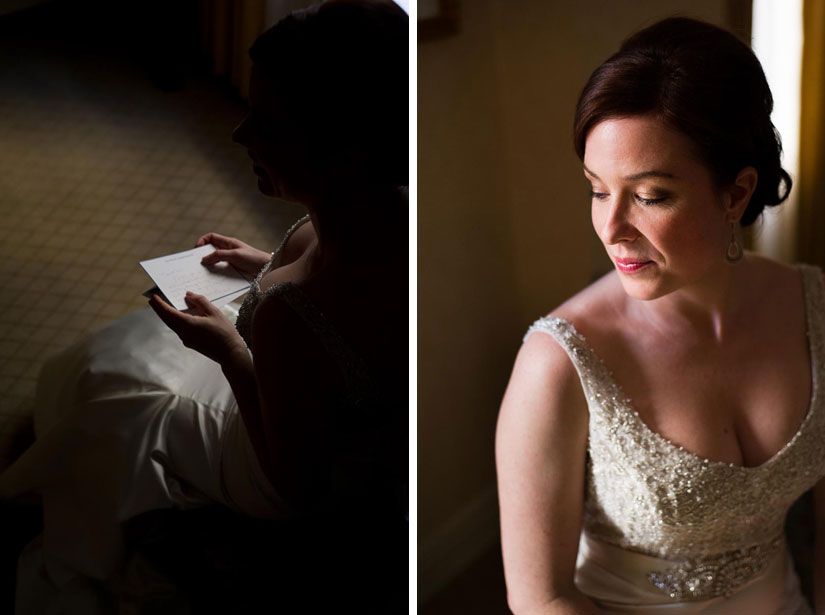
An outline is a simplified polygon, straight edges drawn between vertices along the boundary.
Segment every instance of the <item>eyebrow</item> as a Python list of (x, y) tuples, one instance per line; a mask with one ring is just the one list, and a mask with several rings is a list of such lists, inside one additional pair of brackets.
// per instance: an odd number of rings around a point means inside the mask
[[(675, 179), (676, 176), (669, 172), (657, 170), (650, 170), (623, 177), (622, 180), (634, 181), (653, 177), (671, 179)], [(586, 165), (583, 165), (584, 171), (591, 176), (600, 180), (601, 178), (586, 167)]]

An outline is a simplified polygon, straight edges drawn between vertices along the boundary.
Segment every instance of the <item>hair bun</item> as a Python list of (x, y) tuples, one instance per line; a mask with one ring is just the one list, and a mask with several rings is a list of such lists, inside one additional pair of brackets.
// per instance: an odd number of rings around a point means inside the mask
[(766, 206), (778, 205), (788, 197), (792, 186), (791, 178), (781, 165), (781, 140), (770, 118), (773, 107), (773, 98), (760, 63), (750, 48), (728, 31), (713, 25), (689, 18), (668, 18), (640, 31), (625, 41), (619, 51), (595, 70), (580, 95), (574, 122), (574, 148), (582, 160), (587, 135), (597, 123), (610, 118), (639, 115), (656, 115), (689, 138), (719, 187), (731, 184), (742, 169), (751, 166), (757, 170), (759, 181), (740, 222), (744, 226), (752, 225)]

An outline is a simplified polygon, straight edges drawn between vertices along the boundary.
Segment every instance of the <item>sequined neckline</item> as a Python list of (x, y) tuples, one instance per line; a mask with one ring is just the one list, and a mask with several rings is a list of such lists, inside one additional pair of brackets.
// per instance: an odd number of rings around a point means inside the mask
[(272, 253), (269, 261), (259, 272), (253, 282), (253, 285), (260, 290), (260, 283), (264, 275), (270, 272), (273, 263), (279, 256), (283, 246), (291, 235), (300, 227), (310, 220), (310, 216), (307, 214), (295, 222), (287, 231), (283, 240), (276, 250)]
[(648, 426), (636, 410), (630, 397), (626, 394), (604, 362), (584, 337), (573, 325), (570, 321), (560, 317), (554, 317), (547, 320), (562, 322), (583, 345), (601, 367), (608, 381), (623, 401), (622, 407), (641, 428), (672, 450), (674, 454), (686, 456), (705, 465), (730, 468), (744, 472), (758, 472), (770, 467), (779, 461), (802, 435), (812, 419), (819, 396), (819, 373), (818, 367), (820, 359), (816, 352), (817, 345), (812, 338), (819, 332), (812, 324), (812, 295), (813, 289), (809, 288), (809, 282), (803, 269), (804, 265), (795, 265), (802, 275), (803, 286), (806, 334), (811, 376), (811, 394), (805, 416), (793, 436), (775, 453), (761, 464), (754, 466), (747, 466), (704, 458), (673, 442)]

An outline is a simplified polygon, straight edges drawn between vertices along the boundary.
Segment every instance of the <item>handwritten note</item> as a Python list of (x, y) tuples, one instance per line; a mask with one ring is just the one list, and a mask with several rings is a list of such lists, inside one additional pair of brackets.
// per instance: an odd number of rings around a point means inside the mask
[(219, 306), (230, 301), (244, 292), (250, 287), (250, 282), (232, 266), (225, 262), (207, 266), (201, 264), (201, 259), (216, 248), (210, 244), (202, 246), (182, 252), (143, 261), (140, 264), (170, 304), (180, 310), (189, 309), (184, 299), (186, 291), (204, 295), (214, 304)]

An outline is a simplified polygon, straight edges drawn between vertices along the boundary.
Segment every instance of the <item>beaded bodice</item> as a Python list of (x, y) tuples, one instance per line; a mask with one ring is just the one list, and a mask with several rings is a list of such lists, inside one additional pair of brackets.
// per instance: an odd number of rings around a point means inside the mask
[[(339, 460), (332, 470), (329, 501), (336, 501), (337, 511), (347, 507), (352, 510), (369, 509), (371, 513), (385, 511), (397, 518), (407, 514), (406, 466), (402, 471), (387, 461), (386, 448), (396, 447), (400, 440), (399, 430), (407, 425), (406, 414), (392, 411), (393, 401), (376, 380), (367, 363), (340, 334), (316, 303), (296, 285), (288, 282), (277, 283), (261, 291), (260, 282), (268, 271), (281, 266), (280, 255), (283, 247), (296, 229), (310, 219), (306, 216), (298, 221), (289, 229), (280, 245), (252, 283), (239, 310), (235, 326), (251, 351), (252, 347), (252, 322), (255, 309), (266, 297), (275, 296), (291, 308), (320, 342), (343, 376), (344, 389), (333, 403), (338, 411), (333, 416), (338, 437), (333, 440), (331, 455)], [(405, 397), (402, 407), (407, 407)]]
[(309, 220), (309, 216), (305, 216), (292, 225), (267, 264), (261, 269), (247, 293), (239, 310), (235, 326), (248, 348), (252, 350), (252, 321), (255, 310), (261, 301), (268, 296), (276, 296), (292, 308), (321, 342), (330, 356), (334, 359), (344, 376), (347, 388), (346, 395), (348, 403), (357, 404), (374, 394), (374, 385), (365, 362), (343, 339), (315, 303), (297, 286), (289, 282), (277, 283), (261, 291), (260, 283), (263, 277), (274, 266), (278, 266), (281, 250), (295, 230)]
[(825, 401), (820, 390), (825, 379), (825, 288), (819, 268), (799, 264), (803, 278), (808, 339), (812, 369), (812, 391), (808, 412), (794, 436), (773, 457), (755, 468), (702, 459), (656, 434), (644, 423), (603, 362), (569, 322), (560, 318), (541, 318), (533, 324), (526, 335), (539, 330), (554, 337), (570, 357), (578, 372), (589, 409), (588, 455), (583, 527), (591, 537), (623, 548), (670, 560), (674, 566), (649, 572), (649, 582), (673, 598), (701, 599), (730, 593), (764, 568), (782, 544), (784, 520), (790, 505), (825, 474)]

